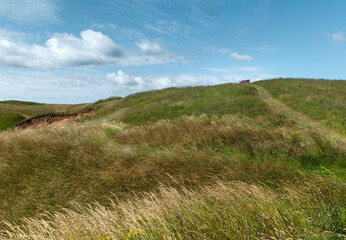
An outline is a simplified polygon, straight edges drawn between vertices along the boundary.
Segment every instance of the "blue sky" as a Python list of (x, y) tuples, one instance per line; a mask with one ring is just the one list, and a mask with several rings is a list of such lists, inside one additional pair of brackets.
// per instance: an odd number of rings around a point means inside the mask
[(14, 99), (50, 103), (74, 103), (89, 102), (112, 96), (125, 96), (135, 92), (172, 87), (219, 84), (247, 79), (256, 80), (280, 77), (294, 77), (340, 79), (346, 79), (346, 0), (292, 0), (288, 1), (274, 0), (100, 0), (0, 0), (0, 100)]

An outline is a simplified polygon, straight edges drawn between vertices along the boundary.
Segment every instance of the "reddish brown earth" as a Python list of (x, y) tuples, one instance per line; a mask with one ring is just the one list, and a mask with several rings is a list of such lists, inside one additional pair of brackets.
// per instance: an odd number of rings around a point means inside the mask
[(69, 114), (50, 114), (38, 116), (25, 120), (17, 124), (13, 129), (14, 130), (21, 129), (25, 129), (31, 127), (41, 127), (53, 124), (61, 124), (78, 119), (84, 118), (87, 116), (93, 115), (95, 111), (96, 110), (90, 109), (85, 109), (77, 113)]

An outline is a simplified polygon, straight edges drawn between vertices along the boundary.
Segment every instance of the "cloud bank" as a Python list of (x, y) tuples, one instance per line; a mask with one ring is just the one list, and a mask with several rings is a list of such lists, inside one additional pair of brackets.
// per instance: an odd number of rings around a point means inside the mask
[(145, 40), (137, 44), (142, 53), (139, 55), (128, 55), (124, 49), (115, 43), (112, 39), (100, 32), (89, 30), (85, 30), (80, 33), (80, 37), (65, 33), (56, 33), (42, 45), (34, 44), (26, 44), (25, 42), (10, 38), (4, 34), (0, 35), (0, 65), (7, 67), (38, 68), (44, 69), (64, 67), (95, 66), (107, 66), (111, 65), (128, 66), (149, 65), (166, 63), (187, 62), (184, 58), (169, 52), (158, 43)]

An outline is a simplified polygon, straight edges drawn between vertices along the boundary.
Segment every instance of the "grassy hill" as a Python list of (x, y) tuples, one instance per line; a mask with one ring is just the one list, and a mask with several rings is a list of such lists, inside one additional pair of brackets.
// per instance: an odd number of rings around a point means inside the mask
[[(270, 91), (272, 85), (281, 86), (284, 91), (291, 80), (278, 79), (253, 85), (230, 84), (208, 87), (173, 88), (131, 95), (125, 98), (108, 99), (85, 105), (32, 105), (8, 107), (13, 113), (27, 116), (46, 111), (73, 111), (85, 107), (92, 107), (96, 112), (94, 116), (78, 122), (19, 131), (0, 131), (0, 218), (8, 222), (0, 224), (0, 239), (162, 239), (167, 238), (190, 239), (287, 239), (344, 239), (346, 232), (345, 197), (345, 143), (342, 133), (337, 139), (325, 134), (330, 125), (314, 128), (302, 123), (291, 108), (283, 108), (285, 101), (279, 102), (281, 111), (268, 101), (270, 94), (264, 96), (262, 92)], [(338, 113), (334, 119), (328, 113), (318, 120), (335, 122), (337, 126), (344, 111), (332, 103), (327, 109)], [(305, 88), (306, 94), (318, 99), (320, 94)], [(296, 84), (309, 85), (310, 80), (292, 80)], [(329, 82), (319, 80), (318, 84), (329, 86)], [(312, 127), (315, 120), (307, 113)], [(344, 82), (337, 82), (344, 88)], [(9, 103), (0, 103), (0, 107)]]
[(29, 118), (41, 115), (48, 114), (53, 114), (72, 113), (82, 109), (88, 106), (89, 104), (70, 105), (68, 104), (44, 104), (31, 102), (15, 101), (0, 101), (0, 131), (5, 130), (12, 128), (17, 124), (22, 121)]
[(325, 125), (346, 135), (346, 89), (344, 81), (319, 80), (305, 79), (275, 79), (277, 80), (262, 81), (255, 83), (265, 88), (276, 98), (290, 107), (308, 116), (313, 119), (321, 121)]

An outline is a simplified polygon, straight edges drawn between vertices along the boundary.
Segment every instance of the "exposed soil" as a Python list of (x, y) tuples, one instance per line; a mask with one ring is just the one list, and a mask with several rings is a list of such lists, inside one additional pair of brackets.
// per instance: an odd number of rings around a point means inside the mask
[(95, 111), (95, 110), (88, 108), (76, 113), (70, 114), (50, 114), (38, 116), (25, 120), (17, 124), (13, 129), (14, 130), (21, 129), (25, 129), (31, 127), (41, 127), (53, 124), (61, 124), (78, 119), (85, 118), (86, 116), (93, 115)]

